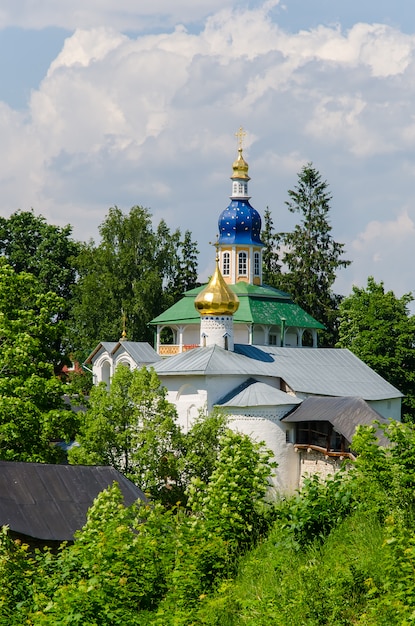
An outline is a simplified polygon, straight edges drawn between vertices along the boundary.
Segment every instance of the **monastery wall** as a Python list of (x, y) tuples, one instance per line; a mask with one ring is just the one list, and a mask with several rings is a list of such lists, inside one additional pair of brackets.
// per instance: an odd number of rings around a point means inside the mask
[(324, 454), (315, 450), (298, 450), (297, 454), (299, 459), (300, 472), (299, 481), (299, 486), (301, 487), (306, 476), (317, 475), (324, 480), (330, 475), (334, 475), (345, 462), (337, 457), (330, 457), (326, 458)]
[(298, 487), (299, 475), (299, 455), (295, 452), (293, 444), (286, 442), (286, 425), (279, 420), (293, 407), (289, 406), (270, 408), (249, 409), (249, 413), (245, 414), (234, 409), (229, 412), (231, 428), (237, 431), (248, 435), (257, 441), (262, 441), (273, 453), (278, 466), (274, 471), (272, 482), (276, 491), (282, 493), (292, 493)]

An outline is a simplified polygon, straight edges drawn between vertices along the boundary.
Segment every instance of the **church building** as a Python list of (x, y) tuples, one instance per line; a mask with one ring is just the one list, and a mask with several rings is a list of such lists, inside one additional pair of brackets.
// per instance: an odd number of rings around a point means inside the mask
[[(262, 284), (262, 252), (264, 245), (261, 240), (261, 218), (256, 209), (252, 207), (248, 193), (248, 165), (243, 156), (241, 141), (243, 134), (241, 129), (238, 134), (239, 140), (238, 156), (232, 167), (230, 204), (220, 214), (218, 222), (218, 240), (216, 245), (220, 272), (224, 281), (239, 300), (239, 307), (235, 310), (232, 323), (235, 343), (253, 345), (299, 347), (306, 345), (318, 346), (317, 332), (325, 327), (295, 304), (287, 293)], [(199, 287), (185, 293), (183, 298), (156, 318), (150, 323), (156, 328), (155, 349), (162, 356), (180, 353), (200, 345), (200, 317), (193, 303), (204, 287)], [(172, 341), (167, 344), (162, 342), (162, 336), (167, 328)]]
[[(167, 392), (167, 399), (176, 406), (181, 427), (187, 430), (201, 410), (209, 412), (218, 406), (229, 416), (230, 427), (265, 443), (274, 453), (278, 466), (274, 479), (275, 488), (281, 491), (292, 491), (300, 485), (304, 475), (309, 472), (332, 473), (343, 459), (354, 456), (350, 446), (356, 425), (400, 418), (402, 394), (348, 350), (318, 348), (318, 331), (325, 327), (293, 302), (289, 295), (262, 283), (262, 262), (261, 217), (250, 203), (248, 165), (244, 158), (241, 141), (243, 133), (239, 131), (238, 155), (232, 167), (230, 204), (219, 216), (214, 272), (208, 284), (186, 292), (182, 299), (150, 322), (155, 329), (155, 349), (131, 342), (101, 343), (85, 362), (92, 366), (96, 382), (109, 380), (117, 362), (127, 362), (130, 367), (153, 366)], [(167, 335), (169, 343), (162, 341)]]

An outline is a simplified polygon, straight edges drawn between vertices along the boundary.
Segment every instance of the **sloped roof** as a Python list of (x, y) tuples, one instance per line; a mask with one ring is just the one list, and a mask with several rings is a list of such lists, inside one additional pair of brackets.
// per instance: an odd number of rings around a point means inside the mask
[(11, 531), (36, 539), (47, 541), (71, 541), (76, 530), (81, 529), (85, 523), (87, 511), (98, 494), (116, 481), (119, 485), (124, 498), (124, 502), (127, 507), (139, 499), (146, 501), (146, 497), (141, 490), (112, 467), (97, 466), (59, 465), (0, 461), (0, 525), (8, 525)]
[(402, 393), (392, 385), (385, 380), (351, 352), (347, 349), (327, 348), (288, 348), (272, 346), (251, 346), (237, 343), (234, 350), (239, 354), (255, 359), (259, 350), (274, 359), (269, 368), (270, 375), (281, 377), (295, 392), (326, 396), (352, 396), (361, 397), (367, 400), (378, 400), (402, 397)]
[(150, 364), (163, 359), (153, 348), (148, 342), (135, 342), (124, 340), (118, 342), (112, 350), (110, 354), (115, 355), (119, 351), (124, 349), (134, 360), (137, 363), (143, 363)]
[[(298, 423), (310, 421), (326, 421), (332, 424), (333, 428), (344, 437), (350, 443), (358, 425), (371, 425), (375, 420), (382, 424), (386, 424), (389, 422), (384, 418), (361, 398), (355, 397), (339, 397), (335, 398), (319, 397), (311, 397), (305, 399), (300, 406), (296, 408), (288, 415), (283, 417), (281, 421), (289, 423)], [(387, 445), (388, 440), (379, 432), (378, 439), (382, 445)]]
[(253, 378), (249, 378), (243, 383), (231, 391), (215, 403), (217, 405), (231, 407), (251, 407), (268, 406), (297, 405), (303, 401), (278, 389), (266, 383), (259, 382)]
[[(239, 307), (234, 316), (234, 323), (249, 323), (281, 326), (283, 318), (287, 327), (294, 327), (323, 329), (324, 325), (317, 321), (292, 301), (289, 295), (281, 291), (265, 285), (259, 286), (239, 281), (236, 285), (228, 285), (238, 297), (240, 302)], [(153, 325), (170, 324), (200, 324), (200, 316), (194, 306), (194, 299), (206, 285), (202, 285), (185, 293), (183, 298), (149, 323)]]
[(109, 353), (110, 354), (118, 342), (100, 342), (96, 347), (90, 354), (84, 362), (85, 363), (92, 363), (93, 360), (96, 355), (102, 350)]
[[(154, 368), (158, 375), (236, 375), (250, 375), (258, 373), (261, 365), (258, 361), (254, 363), (252, 359), (234, 352), (225, 350), (217, 345), (206, 347), (200, 347), (192, 349), (168, 358), (156, 364)], [(269, 371), (264, 368), (261, 372), (265, 375), (269, 375)], [(272, 363), (272, 358), (263, 355), (267, 358), (268, 363)]]
[(179, 375), (245, 375), (253, 377), (265, 376), (283, 379), (294, 392), (325, 396), (358, 396), (370, 401), (403, 397), (402, 394), (347, 349), (311, 348), (284, 348), (272, 346), (255, 346), (236, 343), (233, 353), (217, 346), (196, 348), (174, 356), (155, 364), (155, 370), (160, 376)]
[(100, 342), (96, 348), (91, 353), (85, 361), (85, 364), (92, 363), (101, 350), (107, 352), (112, 355), (116, 354), (118, 350), (123, 349), (133, 358), (136, 363), (141, 363), (150, 364), (160, 360), (161, 358), (148, 342), (136, 342), (125, 340), (121, 340), (117, 342)]

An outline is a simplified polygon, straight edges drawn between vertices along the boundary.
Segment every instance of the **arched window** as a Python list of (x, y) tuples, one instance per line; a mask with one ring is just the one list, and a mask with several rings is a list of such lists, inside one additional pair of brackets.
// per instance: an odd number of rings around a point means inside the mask
[(104, 362), (101, 367), (101, 381), (106, 383), (108, 389), (110, 388), (111, 374), (111, 365), (109, 361), (104, 361)]
[(245, 252), (240, 252), (238, 256), (238, 274), (241, 276), (246, 276), (247, 274), (247, 253)]
[(260, 254), (259, 252), (255, 252), (254, 255), (254, 274), (255, 276), (259, 276), (260, 274)]
[(229, 276), (230, 274), (230, 254), (229, 252), (225, 252), (223, 253), (222, 262), (222, 272), (223, 276)]

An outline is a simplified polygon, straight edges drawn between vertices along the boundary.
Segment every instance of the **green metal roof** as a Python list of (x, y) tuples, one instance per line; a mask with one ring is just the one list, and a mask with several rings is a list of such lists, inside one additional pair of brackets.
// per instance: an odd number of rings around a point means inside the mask
[[(324, 329), (324, 325), (316, 320), (292, 301), (289, 294), (265, 285), (260, 286), (252, 285), (244, 282), (240, 282), (234, 285), (230, 285), (231, 289), (238, 295), (240, 302), (239, 308), (234, 316), (234, 323), (248, 323), (270, 325), (280, 325), (285, 318), (286, 327), (294, 327)], [(156, 325), (199, 324), (200, 316), (194, 306), (194, 299), (206, 285), (202, 285), (185, 293), (183, 298), (160, 315), (153, 319), (149, 324)]]

